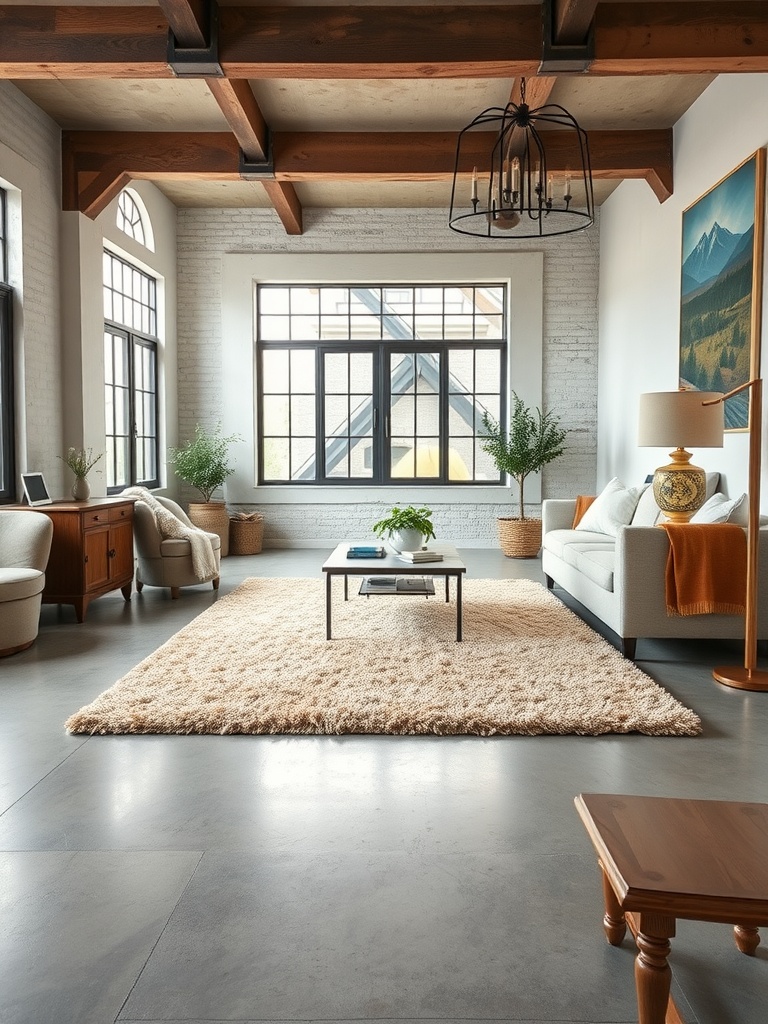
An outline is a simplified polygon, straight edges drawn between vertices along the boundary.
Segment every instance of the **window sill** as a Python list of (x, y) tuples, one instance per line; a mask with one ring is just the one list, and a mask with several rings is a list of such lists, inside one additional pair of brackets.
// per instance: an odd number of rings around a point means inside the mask
[[(510, 489), (507, 485), (449, 486), (421, 487), (412, 485), (396, 486), (333, 486), (311, 485), (304, 486), (288, 485), (271, 485), (251, 488), (249, 497), (244, 489), (227, 488), (227, 502), (234, 504), (278, 505), (283, 504), (355, 504), (379, 502), (435, 505), (448, 504), (456, 505), (497, 504), (508, 504), (510, 500)], [(538, 494), (531, 493), (530, 498), (533, 502), (538, 501)], [(537, 489), (532, 483), (527, 485), (533, 493)]]

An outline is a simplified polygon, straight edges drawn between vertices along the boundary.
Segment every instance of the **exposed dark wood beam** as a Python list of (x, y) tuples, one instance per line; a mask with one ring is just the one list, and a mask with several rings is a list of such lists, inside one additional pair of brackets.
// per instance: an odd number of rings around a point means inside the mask
[[(265, 121), (248, 82), (240, 79), (208, 79), (207, 84), (223, 112), (247, 160), (259, 162), (267, 160), (269, 133)], [(302, 208), (294, 187), (289, 183), (263, 180), (264, 188), (288, 234), (298, 235), (302, 233)]]
[[(456, 137), (454, 133), (359, 133), (274, 133), (273, 142), (275, 180), (264, 183), (288, 230), (300, 228), (301, 213), (291, 188), (282, 187), (296, 182), (329, 180), (450, 181), (454, 165)], [(64, 208), (79, 209), (94, 217), (99, 211), (99, 196), (108, 195), (103, 178), (125, 174), (133, 178), (192, 180), (239, 180), (239, 147), (230, 133), (157, 133), (77, 132), (67, 131), (63, 133), (63, 181)], [(672, 130), (591, 132), (589, 138), (593, 174), (596, 179), (638, 178), (647, 179), (662, 202), (672, 191)], [(548, 167), (556, 174), (577, 167), (572, 133), (555, 131), (547, 134)], [(464, 155), (468, 163), (460, 170), (469, 177), (473, 166), (486, 173), (493, 137), (491, 133), (475, 133)], [(98, 188), (94, 183), (93, 174), (98, 174)]]
[(94, 7), (2, 6), (0, 10), (0, 78), (173, 78), (167, 60), (167, 41), (168, 25), (158, 7)]
[[(234, 78), (373, 78), (502, 77), (535, 76), (541, 57), (541, 9), (540, 5), (464, 7), (221, 7), (219, 14), (220, 60), (226, 76)], [(694, 3), (599, 3), (595, 17), (595, 58), (587, 74), (622, 75), (768, 71), (768, 4), (761, 0), (704, 0)], [(139, 78), (172, 76), (166, 61), (167, 24), (158, 7), (22, 7), (0, 6), (0, 78)]]
[(598, 5), (597, 0), (544, 0), (553, 4), (553, 16), (554, 42), (560, 45), (582, 44), (586, 39)]
[[(525, 79), (526, 104), (533, 110), (548, 103), (552, 91), (557, 81), (557, 77), (549, 76), (536, 76)], [(513, 85), (508, 102), (518, 106), (522, 101), (522, 77), (516, 79)]]
[(262, 183), (267, 194), (288, 235), (299, 235), (303, 233), (303, 210), (294, 186), (290, 182), (275, 180), (266, 180)]
[(240, 79), (212, 78), (206, 80), (209, 89), (213, 95), (227, 120), (245, 155), (249, 160), (262, 161), (266, 158), (268, 146), (268, 129), (248, 81)]
[(768, 3), (745, 0), (728, 0), (721, 2), (702, 1), (694, 4), (679, 2), (611, 4), (599, 5), (595, 17), (595, 58), (589, 73), (602, 75), (761, 72), (768, 70)]
[(170, 27), (178, 43), (182, 47), (195, 48), (207, 46), (208, 6), (206, 0), (158, 0), (158, 4)]

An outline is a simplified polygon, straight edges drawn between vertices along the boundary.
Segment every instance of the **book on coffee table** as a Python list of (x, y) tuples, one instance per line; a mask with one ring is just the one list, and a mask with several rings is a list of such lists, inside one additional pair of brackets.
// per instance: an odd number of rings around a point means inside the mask
[(443, 554), (438, 552), (427, 549), (421, 550), (400, 552), (398, 556), (402, 561), (414, 564), (419, 564), (425, 562), (434, 562), (443, 560)]
[(435, 594), (434, 581), (429, 577), (420, 577), (412, 576), (402, 577), (380, 576), (362, 578), (359, 595), (369, 596), (373, 594), (407, 594), (427, 596)]

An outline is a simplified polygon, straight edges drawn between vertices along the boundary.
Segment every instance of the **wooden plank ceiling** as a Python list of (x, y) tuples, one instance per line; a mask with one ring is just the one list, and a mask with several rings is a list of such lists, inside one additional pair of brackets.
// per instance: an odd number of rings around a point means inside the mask
[[(95, 217), (133, 177), (165, 183), (198, 182), (241, 183), (254, 178), (290, 235), (302, 232), (302, 206), (298, 189), (338, 183), (445, 183), (447, 204), (457, 133), (467, 118), (450, 125), (451, 109), (435, 111), (440, 130), (403, 128), (409, 112), (396, 100), (415, 96), (419, 83), (434, 97), (437, 81), (466, 81), (467, 87), (503, 90), (495, 105), (519, 101), (523, 76), (531, 107), (556, 99), (569, 107), (568, 93), (585, 108), (577, 116), (588, 129), (595, 182), (645, 179), (661, 202), (673, 193), (671, 124), (717, 72), (768, 72), (768, 4), (761, 0), (711, 0), (703, 2), (550, 0), (540, 3), (368, 6), (337, 4), (330, 6), (216, 6), (212, 0), (157, 0), (156, 4), (94, 6), (93, 1), (75, 6), (0, 4), (0, 75), (13, 81), (62, 123), (63, 207)], [(82, 128), (88, 83), (126, 89), (125, 102), (163, 92), (162, 83), (191, 71), (199, 89), (205, 87), (220, 113), (179, 130), (152, 122), (148, 130), (110, 130), (110, 118), (103, 115), (98, 130)], [(304, 123), (296, 126), (281, 106), (301, 86), (311, 98), (355, 87), (359, 93), (380, 87), (372, 130), (348, 130), (342, 105), (330, 131), (313, 123), (311, 104)], [(665, 88), (643, 115), (642, 126), (621, 82), (630, 79), (637, 98), (654, 76), (664, 76)], [(565, 135), (553, 132), (553, 171), (564, 170), (574, 162)], [(480, 135), (463, 174), (486, 163), (490, 147)], [(574, 47), (583, 69), (575, 77), (568, 64)], [(545, 25), (551, 25), (551, 47), (544, 48)], [(601, 126), (600, 112), (610, 112), (610, 127)], [(222, 130), (209, 130), (218, 118)]]

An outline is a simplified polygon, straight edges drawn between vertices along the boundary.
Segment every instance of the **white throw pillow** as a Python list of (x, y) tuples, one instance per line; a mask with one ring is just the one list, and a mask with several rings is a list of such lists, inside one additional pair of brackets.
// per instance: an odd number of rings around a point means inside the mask
[(728, 499), (723, 493), (715, 493), (691, 518), (690, 523), (708, 523), (712, 524), (729, 522), (746, 527), (748, 519), (748, 503), (746, 494), (742, 494), (738, 498)]
[(641, 491), (641, 496), (632, 517), (631, 526), (655, 527), (662, 515), (653, 493), (653, 489), (651, 485), (646, 485)]
[(620, 526), (628, 525), (631, 521), (641, 493), (641, 488), (627, 488), (615, 477), (610, 481), (588, 509), (576, 527), (577, 531), (581, 530), (616, 536)]

